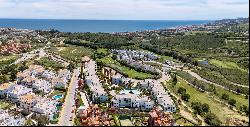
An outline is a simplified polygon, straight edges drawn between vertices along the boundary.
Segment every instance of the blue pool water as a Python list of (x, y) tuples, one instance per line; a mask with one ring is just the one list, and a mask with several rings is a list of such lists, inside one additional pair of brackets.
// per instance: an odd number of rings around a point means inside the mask
[(52, 97), (52, 98), (57, 100), (62, 98), (64, 96), (62, 95), (56, 95)]
[(124, 90), (123, 90), (119, 93), (122, 94), (128, 94), (132, 92), (134, 94), (140, 94), (140, 91), (136, 90), (137, 89), (131, 90), (126, 89)]

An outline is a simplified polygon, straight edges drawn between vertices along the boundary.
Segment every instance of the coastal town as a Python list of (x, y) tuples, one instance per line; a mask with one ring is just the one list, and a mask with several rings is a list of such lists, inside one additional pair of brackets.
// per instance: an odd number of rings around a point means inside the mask
[[(151, 126), (224, 125), (239, 125), (244, 126), (249, 124), (248, 115), (248, 106), (245, 105), (249, 95), (243, 90), (249, 86), (242, 84), (234, 84), (229, 87), (200, 76), (201, 75), (197, 70), (207, 65), (206, 60), (192, 61), (186, 56), (179, 59), (179, 55), (166, 55), (159, 50), (148, 50), (141, 45), (136, 48), (130, 45), (136, 44), (136, 42), (126, 44), (127, 48), (121, 47), (113, 47), (109, 46), (98, 48), (103, 44), (96, 44), (90, 40), (84, 39), (85, 36), (75, 35), (80, 38), (78, 41), (74, 35), (59, 32), (54, 30), (48, 31), (38, 31), (10, 28), (0, 28), (0, 66), (1, 71), (0, 76), (0, 125), (3, 126), (113, 126)], [(134, 36), (141, 39), (141, 43), (149, 39), (146, 37), (155, 35), (160, 36), (171, 36), (192, 31), (205, 31), (209, 32), (217, 30), (228, 25), (233, 25), (241, 23), (245, 23), (247, 19), (239, 19), (233, 20), (225, 20), (207, 24), (200, 25), (184, 26), (162, 30), (122, 33), (114, 33), (109, 36), (124, 36), (129, 37)], [(241, 38), (237, 40), (248, 41), (248, 31), (244, 31)], [(235, 96), (240, 97), (240, 100), (245, 102), (230, 102), (231, 97)], [(215, 107), (224, 109), (215, 114)], [(228, 93), (223, 97), (216, 97), (223, 93)], [(214, 118), (223, 117), (223, 122)], [(200, 100), (208, 101), (205, 103), (201, 102)], [(86, 34), (87, 38), (92, 38)], [(237, 86), (237, 90), (232, 88)], [(221, 116), (222, 111), (225, 115)], [(216, 90), (221, 93), (217, 94)]]

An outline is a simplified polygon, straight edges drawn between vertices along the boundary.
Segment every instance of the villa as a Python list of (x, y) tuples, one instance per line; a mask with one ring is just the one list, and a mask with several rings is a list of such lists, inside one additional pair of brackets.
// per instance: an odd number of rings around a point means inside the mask
[(32, 110), (34, 106), (37, 102), (37, 96), (33, 93), (27, 93), (29, 94), (22, 95), (20, 98), (20, 108), (21, 108), (23, 112), (28, 113), (30, 113)]
[(47, 79), (47, 80), (51, 80), (52, 78), (56, 76), (56, 74), (52, 71), (45, 70), (41, 76)]
[(120, 93), (122, 94), (115, 95), (115, 96), (111, 101), (111, 107), (114, 108), (122, 108), (126, 107), (133, 108), (139, 108), (143, 110), (149, 110), (153, 108), (154, 104), (153, 100), (152, 102), (148, 97), (139, 97), (138, 94), (132, 93)]
[(53, 120), (53, 117), (54, 115), (57, 111), (57, 106), (56, 108), (57, 102), (56, 100), (51, 100), (53, 99), (39, 97), (37, 100), (36, 106), (35, 104), (32, 110), (35, 114), (37, 116), (44, 115), (48, 116), (49, 120)]
[(58, 75), (59, 78), (66, 78), (64, 79), (69, 80), (71, 78), (71, 74), (69, 70), (65, 69), (61, 70), (59, 70)]
[(4, 98), (8, 96), (7, 95), (8, 90), (9, 90), (16, 84), (12, 83), (2, 83), (4, 84), (0, 84), (0, 98)]
[(175, 112), (176, 110), (176, 109), (175, 105), (173, 101), (166, 92), (164, 88), (161, 84), (161, 83), (155, 80), (150, 79), (146, 79), (146, 80), (139, 82), (138, 84), (140, 87), (151, 91), (152, 96), (156, 98), (156, 102), (162, 107), (164, 111), (169, 112)]
[(7, 99), (15, 103), (16, 102), (18, 102), (20, 97), (21, 96), (25, 94), (33, 92), (32, 91), (32, 89), (30, 88), (25, 87), (21, 85), (17, 85), (13, 86), (9, 91), (8, 89), (7, 95)]
[(51, 90), (52, 84), (45, 80), (41, 79), (37, 79), (35, 82), (34, 84), (33, 82), (32, 88), (35, 90), (39, 91), (43, 91), (45, 93), (49, 93)]
[(26, 77), (21, 81), (18, 83), (25, 86), (31, 88), (34, 83), (36, 82), (37, 78), (36, 78), (32, 76), (28, 76)]
[(52, 79), (52, 86), (53, 84), (55, 88), (64, 89), (67, 87), (67, 82), (65, 80), (58, 77), (56, 77)]

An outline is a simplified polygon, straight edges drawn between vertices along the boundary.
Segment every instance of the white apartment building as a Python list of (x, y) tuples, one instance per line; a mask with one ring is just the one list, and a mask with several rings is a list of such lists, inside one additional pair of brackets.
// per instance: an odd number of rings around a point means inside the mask
[(139, 108), (143, 110), (149, 110), (153, 108), (154, 104), (153, 100), (152, 102), (148, 97), (138, 97), (138, 95), (129, 93), (130, 94), (122, 94), (114, 95), (116, 96), (112, 99), (111, 103), (111, 107), (116, 108), (126, 108), (124, 107), (133, 108)]
[(42, 92), (47, 93), (51, 92), (52, 88), (51, 90), (52, 84), (51, 83), (45, 80), (41, 79), (37, 79), (35, 82), (34, 84), (33, 82), (32, 88), (35, 90), (40, 91), (44, 91)]
[(8, 89), (7, 95), (7, 99), (13, 102), (14, 103), (18, 102), (20, 97), (21, 96), (28, 93), (32, 93), (32, 89), (30, 88), (25, 87), (21, 85), (14, 85), (9, 91)]
[(148, 79), (150, 80), (146, 80), (139, 82), (139, 85), (140, 87), (151, 91), (152, 96), (156, 98), (156, 102), (162, 107), (164, 111), (171, 112), (175, 112), (176, 110), (175, 104), (174, 104), (173, 100), (169, 96), (160, 82), (157, 82), (159, 81)]
[(52, 79), (52, 84), (55, 88), (66, 89), (67, 85), (67, 82), (65, 80), (58, 77), (56, 77)]
[(96, 74), (96, 65), (95, 61), (91, 60), (89, 62), (85, 63), (85, 81), (86, 85), (88, 85), (93, 94), (92, 95), (92, 101), (95, 102), (105, 102), (108, 98), (106, 92), (105, 93), (104, 89), (101, 84), (97, 75)]
[(53, 117), (54, 115), (57, 111), (56, 104), (57, 106), (57, 102), (58, 101), (47, 98), (43, 98), (39, 97), (37, 100), (37, 101), (36, 105), (34, 105), (32, 110), (35, 114), (36, 115), (44, 115), (48, 116), (49, 120), (53, 120)]

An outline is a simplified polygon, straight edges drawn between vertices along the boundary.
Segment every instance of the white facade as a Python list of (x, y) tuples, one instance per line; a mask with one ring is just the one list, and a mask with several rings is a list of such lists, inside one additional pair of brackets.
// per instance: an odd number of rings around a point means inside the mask
[(50, 99), (46, 98), (41, 98), (36, 101), (38, 101), (36, 105), (33, 107), (32, 111), (38, 115), (44, 115), (48, 116), (49, 120), (53, 120), (53, 117), (56, 112), (57, 112), (57, 108), (56, 107), (57, 101), (55, 100)]
[(7, 98), (11, 101), (14, 102), (14, 103), (19, 101), (20, 96), (25, 94), (33, 92), (32, 91), (32, 89), (25, 87), (21, 85), (16, 85), (11, 88), (13, 89), (8, 90), (7, 94)]
[(145, 80), (140, 82), (139, 81), (139, 85), (140, 87), (151, 91), (153, 97), (154, 96), (156, 99), (158, 104), (162, 107), (164, 111), (171, 112), (175, 112), (176, 110), (175, 104), (174, 104), (173, 100), (169, 96), (165, 90), (161, 83), (155, 80)]
[(37, 80), (36, 80), (34, 84), (33, 83), (32, 88), (36, 90), (43, 91), (45, 93), (49, 93), (52, 89), (51, 90), (52, 84), (45, 80), (39, 79)]
[(91, 60), (89, 62), (85, 63), (85, 81), (86, 85), (88, 85), (89, 86), (91, 91), (93, 92), (92, 97), (92, 101), (95, 102), (105, 102), (108, 98), (106, 92), (105, 93), (104, 89), (101, 84), (97, 75), (96, 74), (96, 65), (95, 61)]
[(23, 126), (25, 121), (25, 118), (20, 115), (22, 114), (16, 115), (15, 116), (8, 113), (8, 110), (4, 110), (0, 109), (0, 126)]
[(154, 104), (153, 100), (152, 102), (148, 97), (141, 98), (137, 96), (139, 95), (134, 94), (130, 94), (131, 93), (127, 94), (123, 94), (115, 95), (116, 96), (112, 99), (111, 103), (111, 107), (116, 108), (122, 108), (126, 107), (133, 108), (139, 108), (143, 110), (149, 110), (153, 108)]

